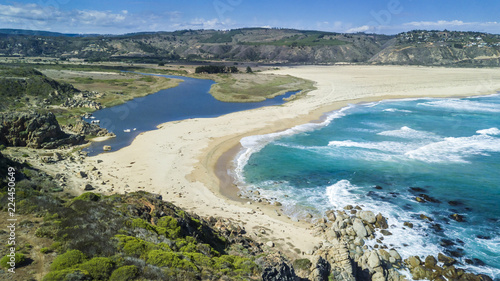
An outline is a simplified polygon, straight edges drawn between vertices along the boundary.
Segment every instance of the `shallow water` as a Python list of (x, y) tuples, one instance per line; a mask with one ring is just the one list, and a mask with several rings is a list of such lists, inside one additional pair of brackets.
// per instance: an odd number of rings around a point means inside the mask
[[(458, 256), (462, 268), (500, 278), (500, 124), (500, 94), (488, 96), (457, 99), (423, 99), (388, 101), (352, 106), (330, 113), (322, 123), (314, 123), (298, 126), (287, 131), (263, 136), (248, 137), (242, 140), (243, 149), (235, 161), (237, 166), (235, 176), (241, 189), (248, 194), (257, 189), (263, 197), (282, 202), (286, 214), (299, 218), (310, 212), (321, 214), (328, 209), (341, 208), (348, 204), (359, 205), (389, 217), (392, 235), (384, 237), (384, 242), (387, 246), (396, 248), (404, 258), (413, 255), (436, 255), (440, 252)], [(457, 222), (449, 217), (456, 213), (463, 215), (466, 222)], [(415, 197), (427, 195), (430, 201), (418, 203)], [(411, 222), (416, 226), (412, 229), (402, 229), (405, 221)], [(421, 213), (435, 220), (431, 223), (419, 219)], [(451, 242), (451, 246), (443, 246), (446, 242)]]
[[(86, 121), (99, 120), (101, 126), (111, 132), (115, 133), (116, 137), (103, 142), (93, 143), (85, 150), (92, 156), (103, 152), (103, 145), (110, 145), (114, 152), (131, 144), (134, 138), (142, 132), (156, 129), (157, 125), (167, 122), (193, 118), (206, 118), (215, 117), (234, 112), (266, 106), (283, 104), (285, 99), (298, 92), (289, 92), (283, 95), (260, 102), (242, 103), (231, 103), (218, 101), (208, 92), (214, 81), (186, 77), (165, 75), (156, 75), (184, 80), (177, 87), (166, 89), (144, 97), (136, 98), (121, 105), (99, 110), (93, 113), (94, 119), (86, 119)], [(123, 131), (130, 130), (130, 132)]]

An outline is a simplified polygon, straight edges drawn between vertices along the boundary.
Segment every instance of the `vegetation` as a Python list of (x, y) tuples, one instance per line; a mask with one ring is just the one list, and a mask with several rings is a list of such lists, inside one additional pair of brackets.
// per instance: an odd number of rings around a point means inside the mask
[(238, 73), (238, 69), (234, 66), (229, 67), (217, 65), (209, 65), (207, 66), (202, 66), (196, 67), (195, 72), (196, 73), (205, 73), (209, 74), (226, 73)]
[[(46, 180), (48, 176), (17, 163), (10, 162), (0, 154), (0, 172), (7, 171), (4, 165), (12, 165), (19, 171), (31, 171), (31, 178), (27, 179), (21, 172), (17, 173), (16, 193), (19, 206), (19, 215), (23, 216), (27, 215), (43, 217), (43, 222), (37, 226), (37, 234), (55, 242), (49, 247), (44, 247), (40, 252), (55, 251), (57, 255), (50, 265), (50, 270), (42, 280), (210, 280), (218, 280), (224, 277), (233, 280), (243, 280), (256, 279), (262, 270), (255, 262), (257, 248), (248, 247), (248, 239), (243, 245), (233, 239), (233, 243), (216, 231), (206, 222), (198, 217), (187, 213), (173, 205), (158, 198), (154, 195), (143, 192), (108, 196), (98, 195), (88, 192), (74, 198), (62, 194), (40, 191), (40, 181)], [(7, 199), (6, 185), (2, 184), (0, 191), (0, 202), (5, 203)], [(154, 205), (154, 213), (148, 206)], [(8, 204), (3, 204), (3, 212)], [(42, 255), (48, 257), (52, 255)]]
[(315, 88), (314, 87), (311, 81), (305, 80), (290, 76), (268, 75), (240, 74), (236, 76), (222, 74), (213, 79), (218, 83), (211, 86), (210, 92), (216, 99), (228, 102), (251, 102), (262, 101), (268, 98), (272, 98), (276, 96), (281, 95), (287, 92), (300, 91), (302, 95)]

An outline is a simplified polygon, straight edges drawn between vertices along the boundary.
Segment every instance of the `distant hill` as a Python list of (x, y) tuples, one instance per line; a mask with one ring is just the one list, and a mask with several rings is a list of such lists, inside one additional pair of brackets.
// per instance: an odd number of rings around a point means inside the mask
[(0, 32), (0, 56), (41, 56), (65, 58), (79, 58), (91, 61), (115, 61), (156, 63), (179, 60), (199, 61), (204, 60), (237, 61), (247, 61), (265, 63), (306, 64), (321, 64), (345, 62), (350, 63), (432, 65), (463, 66), (500, 66), (500, 36), (476, 32), (416, 31), (402, 33), (394, 36), (358, 33), (353, 34), (287, 29), (244, 28), (225, 31), (207, 30), (184, 30), (172, 32), (146, 32), (121, 35), (85, 35), (67, 34), (38, 31), (27, 31), (11, 30), (7, 33)]
[(58, 37), (76, 37), (93, 36), (97, 36), (96, 34), (92, 35), (72, 34), (68, 34), (55, 32), (43, 31), (28, 30), (16, 29), (0, 29), (0, 34), (9, 35), (26, 35), (37, 36)]

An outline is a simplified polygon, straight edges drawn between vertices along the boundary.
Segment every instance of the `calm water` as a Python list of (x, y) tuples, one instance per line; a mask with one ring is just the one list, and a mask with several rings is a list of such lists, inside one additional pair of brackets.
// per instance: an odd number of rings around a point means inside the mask
[[(301, 218), (307, 211), (320, 213), (333, 208), (341, 208), (347, 204), (360, 205), (388, 216), (393, 235), (385, 237), (384, 241), (388, 246), (397, 248), (403, 257), (417, 254), (423, 256), (441, 253), (463, 255), (458, 259), (464, 268), (494, 276), (498, 281), (500, 273), (500, 94), (488, 96), (459, 99), (425, 99), (382, 102), (351, 106), (340, 111), (330, 113), (323, 123), (302, 125), (284, 132), (263, 136), (248, 137), (242, 140), (243, 150), (237, 158), (236, 178), (243, 191), (259, 190), (262, 196), (280, 201), (288, 215)], [(425, 194), (440, 202), (417, 203), (415, 197)], [(466, 222), (458, 222), (449, 218), (454, 212), (463, 215)], [(402, 229), (404, 220), (415, 224), (414, 229)], [(435, 220), (431, 223), (419, 219), (421, 213)]]
[[(159, 91), (160, 92), (143, 97), (134, 99), (124, 104), (100, 110), (93, 113), (94, 119), (86, 119), (86, 121), (96, 120), (100, 120), (100, 126), (116, 134), (116, 137), (103, 142), (93, 143), (87, 150), (91, 156), (101, 153), (104, 145), (110, 145), (114, 151), (129, 145), (137, 135), (143, 132), (156, 129), (157, 125), (167, 122), (192, 118), (206, 118), (219, 116), (233, 112), (251, 109), (266, 106), (284, 104), (284, 99), (298, 92), (289, 92), (284, 95), (278, 96), (272, 99), (268, 99), (262, 102), (244, 103), (230, 103), (218, 101), (209, 94), (210, 88), (214, 81), (177, 76), (161, 75), (156, 75), (171, 78), (175, 78), (184, 80), (177, 87)], [(127, 133), (123, 130), (131, 130)]]

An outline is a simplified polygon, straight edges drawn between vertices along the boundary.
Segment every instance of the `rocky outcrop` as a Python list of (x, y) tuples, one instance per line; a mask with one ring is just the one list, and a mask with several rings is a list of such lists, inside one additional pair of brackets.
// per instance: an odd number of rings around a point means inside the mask
[(66, 129), (80, 135), (88, 135), (101, 137), (104, 136), (115, 136), (114, 134), (109, 132), (106, 128), (102, 128), (98, 125), (94, 124), (90, 124), (82, 120), (78, 120), (74, 125), (70, 124), (64, 127)]
[(94, 101), (93, 99), (101, 96), (100, 94), (94, 91), (92, 92), (86, 91), (67, 98), (61, 105), (61, 106), (69, 108), (76, 108), (80, 107), (89, 108), (96, 110), (102, 109), (103, 108), (101, 104), (101, 103)]
[(290, 266), (287, 260), (282, 256), (278, 253), (274, 253), (261, 258), (256, 260), (255, 262), (260, 265), (263, 269), (262, 276), (262, 281), (295, 281), (297, 277), (294, 270), (292, 266)]
[(67, 134), (62, 131), (53, 113), (48, 113), (44, 114), (33, 112), (9, 112), (0, 114), (0, 144), (7, 146), (24, 146), (32, 148), (42, 148), (51, 149), (67, 145), (77, 145), (84, 143), (84, 136), (80, 135)]

